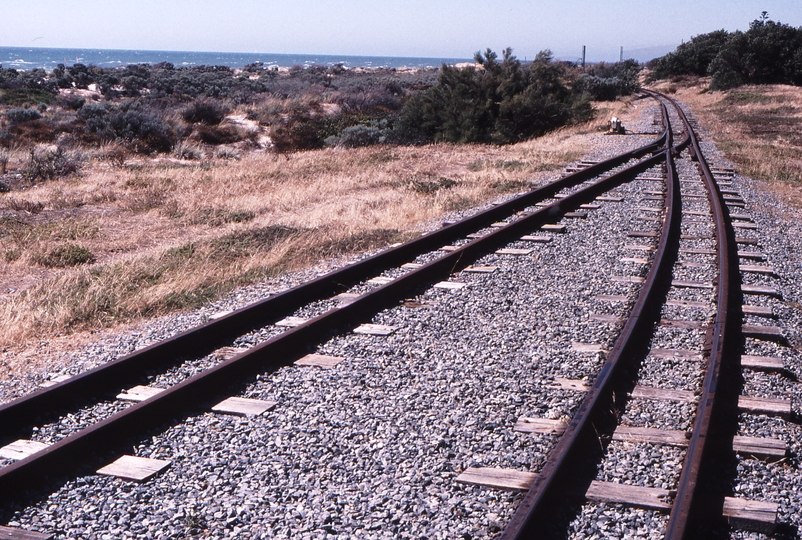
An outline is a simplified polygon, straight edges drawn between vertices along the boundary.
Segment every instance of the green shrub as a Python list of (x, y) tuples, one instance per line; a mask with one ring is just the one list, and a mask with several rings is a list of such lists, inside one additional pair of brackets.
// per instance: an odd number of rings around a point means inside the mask
[(508, 144), (539, 135), (572, 122), (589, 119), (593, 114), (588, 100), (570, 89), (562, 82), (566, 75), (563, 66), (553, 63), (550, 51), (541, 52), (529, 66), (523, 67), (508, 47), (499, 63), (496, 53), (488, 49), (484, 54), (476, 53), (475, 60), (483, 69), (468, 67), (460, 69), (443, 65), (436, 86), (414, 96), (407, 102), (399, 123), (399, 128), (408, 142), (443, 141), (462, 143), (485, 143)]
[(707, 75), (710, 64), (719, 53), (730, 37), (729, 33), (724, 29), (692, 37), (690, 41), (682, 44), (674, 51), (662, 57), (650, 61), (648, 65), (652, 71), (652, 79), (660, 79), (684, 75), (690, 75), (703, 76)]
[(621, 96), (629, 95), (640, 90), (639, 77), (641, 67), (635, 60), (625, 60), (627, 61), (611, 64), (601, 63), (589, 66), (576, 82), (574, 86), (575, 91), (589, 94), (595, 101), (612, 101)]
[(224, 108), (214, 101), (208, 100), (197, 100), (182, 110), (181, 114), (184, 120), (189, 123), (201, 123), (207, 125), (218, 125), (224, 119), (227, 112)]
[(39, 119), (43, 117), (37, 110), (33, 109), (18, 108), (9, 110), (5, 114), (10, 123), (15, 124)]
[(328, 145), (334, 145), (348, 148), (352, 148), (368, 146), (385, 142), (387, 138), (385, 133), (377, 127), (362, 125), (356, 125), (344, 129), (339, 136), (325, 139)]
[(652, 70), (652, 79), (673, 77), (684, 75), (712, 76), (711, 89), (728, 89), (747, 84), (781, 84), (802, 85), (802, 28), (797, 28), (768, 19), (768, 12), (763, 12), (759, 18), (751, 22), (748, 30), (729, 33), (723, 30), (700, 35), (681, 45), (673, 52), (650, 62), (649, 66)]
[(768, 20), (765, 11), (764, 16), (752, 22), (747, 32), (734, 32), (710, 64), (709, 72), (712, 76), (711, 89), (727, 89), (746, 84), (785, 84), (798, 85), (802, 84), (802, 29)]
[(85, 122), (85, 131), (90, 134), (94, 134), (102, 140), (108, 141), (117, 140), (127, 143), (136, 150), (144, 153), (159, 152), (169, 152), (177, 139), (177, 135), (171, 126), (161, 119), (158, 113), (144, 103), (136, 101), (126, 101), (119, 105), (87, 103), (78, 111), (78, 117)]

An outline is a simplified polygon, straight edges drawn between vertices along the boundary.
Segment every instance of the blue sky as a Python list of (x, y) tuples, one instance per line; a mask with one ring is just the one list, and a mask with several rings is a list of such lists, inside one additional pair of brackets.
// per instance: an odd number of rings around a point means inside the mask
[(765, 9), (773, 20), (802, 27), (802, 0), (681, 0), (667, 1), (643, 0), (374, 0), (81, 0), (0, 0), (0, 46), (177, 50), (390, 56), (471, 57), (475, 50), (513, 48), (518, 58), (532, 57), (540, 50), (549, 48), (561, 59), (579, 59), (583, 44), (588, 47), (588, 60), (617, 60), (622, 45), (626, 53), (658, 46), (669, 50), (692, 36), (718, 29), (742, 30)]

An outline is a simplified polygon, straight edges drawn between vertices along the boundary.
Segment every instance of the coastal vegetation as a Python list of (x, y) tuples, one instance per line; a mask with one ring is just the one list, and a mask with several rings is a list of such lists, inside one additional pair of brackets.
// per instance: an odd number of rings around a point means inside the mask
[(675, 51), (649, 62), (652, 80), (690, 76), (711, 76), (710, 89), (723, 90), (745, 85), (764, 84), (802, 85), (802, 29), (770, 20), (766, 11), (759, 18), (751, 22), (747, 31), (728, 32), (720, 30), (700, 35), (681, 45)]
[[(178, 68), (165, 64), (106, 69), (78, 65), (60, 66), (53, 72), (0, 70), (0, 347), (22, 346), (201, 305), (232, 289), (313, 265), (329, 257), (342, 257), (410, 238), (445, 214), (473, 207), (508, 193), (526, 190), (587, 151), (585, 134), (603, 129), (603, 121), (593, 122), (593, 114), (625, 116), (638, 102), (606, 101), (635, 90), (638, 67), (634, 62), (580, 69), (542, 54), (533, 62), (520, 62), (507, 50), (499, 58), (488, 50), (477, 65), (426, 70), (345, 69), (341, 66), (294, 68), (278, 71), (254, 64), (239, 70), (206, 67)], [(429, 100), (445, 107), (447, 87), (456, 81), (463, 85), (452, 96), (479, 91), (481, 121), (471, 130), (468, 117), (456, 121), (416, 106)], [(460, 123), (477, 135), (460, 135), (454, 126)]]

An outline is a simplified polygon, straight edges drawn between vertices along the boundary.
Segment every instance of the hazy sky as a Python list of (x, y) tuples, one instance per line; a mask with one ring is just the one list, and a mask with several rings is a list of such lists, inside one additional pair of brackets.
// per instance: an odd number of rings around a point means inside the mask
[(387, 0), (0, 0), (0, 46), (177, 50), (388, 56), (471, 57), (475, 51), (489, 47), (498, 51), (510, 45), (519, 58), (532, 57), (540, 50), (550, 48), (559, 58), (580, 58), (582, 45), (588, 46), (588, 60), (617, 60), (620, 45), (627, 51), (665, 45), (674, 46), (694, 35), (719, 29), (742, 30), (765, 9), (773, 20), (802, 27), (802, 0), (664, 0)]

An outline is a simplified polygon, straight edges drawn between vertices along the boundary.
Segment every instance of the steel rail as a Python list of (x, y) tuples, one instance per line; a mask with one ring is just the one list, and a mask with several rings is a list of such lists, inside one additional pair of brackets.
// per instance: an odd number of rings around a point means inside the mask
[(367, 279), (384, 269), (402, 264), (425, 252), (432, 251), (447, 243), (552, 196), (564, 188), (572, 187), (638, 158), (656, 152), (668, 137), (665, 130), (658, 138), (646, 145), (606, 160), (512, 199), (478, 214), (385, 251), (235, 311), (225, 316), (196, 327), (75, 376), (67, 380), (0, 405), (0, 441), (16, 435), (42, 418), (71, 406), (76, 402), (117, 390), (125, 383), (141, 377), (148, 371), (175, 364), (182, 358), (202, 356), (243, 333), (281, 319), (296, 310), (300, 305), (329, 297)]
[(49, 478), (66, 478), (99, 462), (110, 454), (118, 455), (125, 440), (140, 440), (175, 420), (208, 408), (217, 399), (231, 392), (230, 385), (241, 384), (249, 376), (288, 364), (308, 351), (310, 346), (338, 331), (350, 329), (373, 316), (381, 308), (392, 306), (428, 284), (443, 279), (494, 249), (504, 245), (543, 224), (553, 222), (565, 213), (662, 162), (665, 156), (664, 152), (648, 158), (578, 190), (570, 195), (469, 243), (360, 297), (351, 304), (335, 308), (213, 367), (89, 427), (71, 435), (37, 453), (0, 470), (0, 505), (8, 504), (24, 492), (41, 489)]
[(552, 510), (574, 495), (576, 482), (573, 478), (577, 463), (591, 447), (598, 447), (596, 424), (604, 422), (604, 417), (615, 404), (615, 387), (624, 369), (628, 366), (641, 336), (649, 332), (654, 322), (654, 316), (649, 313), (656, 301), (662, 296), (662, 285), (670, 280), (673, 263), (676, 259), (680, 234), (681, 206), (679, 180), (673, 161), (673, 139), (666, 107), (661, 103), (661, 110), (668, 134), (666, 148), (663, 154), (667, 171), (667, 185), (663, 226), (652, 264), (637, 299), (621, 332), (593, 384), (589, 389), (558, 442), (549, 454), (521, 503), (501, 536), (502, 540), (538, 538), (553, 520)]
[(661, 96), (673, 105), (685, 126), (698, 167), (707, 189), (715, 224), (717, 245), (716, 252), (718, 267), (716, 300), (717, 306), (706, 373), (690, 439), (666, 531), (665, 540), (684, 540), (695, 536), (694, 527), (704, 517), (702, 508), (711, 508), (711, 501), (702, 501), (700, 480), (703, 462), (709, 459), (712, 446), (712, 430), (724, 406), (722, 398), (716, 399), (722, 390), (720, 386), (726, 373), (736, 367), (738, 341), (740, 332), (741, 311), (739, 302), (740, 290), (739, 270), (735, 237), (721, 193), (702, 151), (696, 136), (683, 110), (675, 100), (667, 96)]

